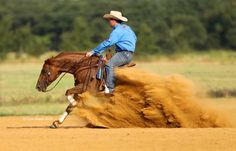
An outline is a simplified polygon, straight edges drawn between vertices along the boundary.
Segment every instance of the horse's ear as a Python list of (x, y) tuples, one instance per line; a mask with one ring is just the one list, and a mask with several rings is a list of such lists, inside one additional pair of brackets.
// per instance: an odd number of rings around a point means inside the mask
[(47, 59), (44, 61), (46, 64), (52, 64), (51, 58)]

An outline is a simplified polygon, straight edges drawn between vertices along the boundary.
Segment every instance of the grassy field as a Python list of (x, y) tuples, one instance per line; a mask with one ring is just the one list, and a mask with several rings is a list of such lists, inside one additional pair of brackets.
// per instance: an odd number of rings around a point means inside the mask
[[(39, 93), (35, 88), (36, 83), (42, 66), (42, 64), (38, 63), (22, 63), (18, 64), (14, 63), (1, 63), (0, 68), (0, 115), (31, 115), (29, 114), (38, 115), (57, 114), (62, 113), (67, 104), (67, 100), (64, 96), (65, 90), (73, 86), (73, 77), (69, 75), (66, 76), (53, 91), (46, 93)], [(236, 68), (234, 63), (212, 63), (206, 62), (202, 63), (192, 62), (169, 62), (162, 61), (153, 63), (137, 62), (137, 68), (150, 72), (163, 75), (180, 74), (194, 81), (194, 83), (202, 89), (207, 94), (211, 97), (236, 97)]]
[(24, 104), (12, 105), (8, 105), (0, 106), (0, 115), (3, 116), (8, 116), (15, 115), (13, 116), (24, 115), (57, 115), (62, 113), (62, 111), (64, 111), (66, 107), (66, 104), (60, 103), (47, 103), (41, 104), (43, 103), (36, 103), (26, 104), (22, 103)]
[(138, 64), (138, 67), (149, 72), (153, 72), (157, 74), (165, 75), (176, 74), (180, 74), (193, 81), (196, 86), (197, 86), (201, 89), (211, 97), (236, 97), (236, 68), (235, 64), (231, 64), (211, 63), (194, 63), (168, 62), (161, 62), (157, 63), (144, 63)]

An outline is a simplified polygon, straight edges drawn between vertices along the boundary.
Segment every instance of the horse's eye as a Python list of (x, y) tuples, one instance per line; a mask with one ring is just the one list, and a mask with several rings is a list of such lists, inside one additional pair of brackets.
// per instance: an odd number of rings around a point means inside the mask
[(50, 70), (47, 74), (50, 76), (51, 74)]

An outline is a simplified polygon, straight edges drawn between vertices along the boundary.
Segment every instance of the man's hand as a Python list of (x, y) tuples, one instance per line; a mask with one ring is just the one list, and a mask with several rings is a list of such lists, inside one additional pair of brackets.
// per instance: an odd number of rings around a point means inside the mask
[(86, 53), (86, 57), (89, 57), (93, 55), (93, 52), (91, 51)]

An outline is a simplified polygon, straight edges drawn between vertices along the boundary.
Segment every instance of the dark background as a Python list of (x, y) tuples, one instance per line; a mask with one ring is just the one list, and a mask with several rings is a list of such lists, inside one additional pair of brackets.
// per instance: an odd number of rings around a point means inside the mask
[(40, 55), (45, 52), (53, 50), (60, 51), (83, 51), (91, 49), (108, 37), (111, 30), (106, 21), (102, 17), (105, 13), (109, 13), (112, 10), (119, 10), (130, 20), (126, 23), (131, 26), (136, 33), (138, 38), (137, 49), (137, 55), (158, 54), (171, 54), (176, 52), (197, 51), (205, 51), (212, 50), (219, 51), (223, 49), (227, 49), (236, 50), (236, 0), (127, 0), (121, 1), (95, 0), (0, 0), (0, 55), (3, 59), (8, 52), (25, 53), (36, 56)]

